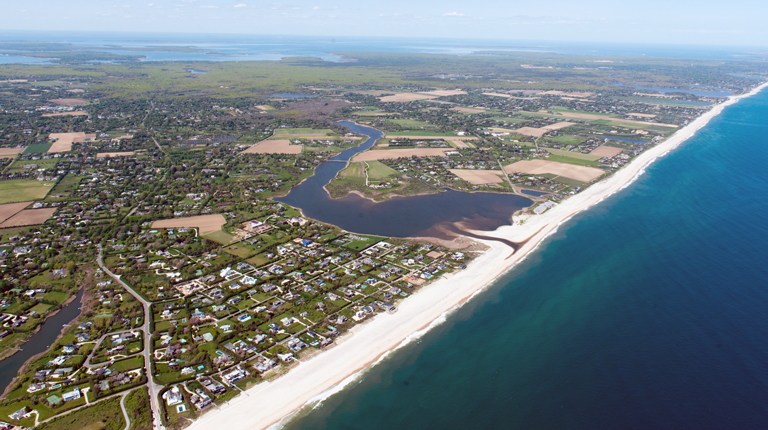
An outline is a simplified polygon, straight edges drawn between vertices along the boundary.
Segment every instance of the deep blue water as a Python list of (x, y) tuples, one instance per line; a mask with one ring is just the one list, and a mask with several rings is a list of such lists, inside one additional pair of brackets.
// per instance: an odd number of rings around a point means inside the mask
[(679, 148), (655, 163), (634, 184), (562, 226), (532, 254), (497, 283), (448, 317), (447, 321), (371, 369), (362, 380), (324, 401), (320, 406), (289, 424), (287, 429), (608, 429), (768, 429), (768, 191), (767, 91), (733, 105)]
[(448, 239), (452, 238), (444, 229), (455, 230), (453, 223), (462, 221), (467, 228), (478, 230), (493, 230), (502, 225), (509, 225), (514, 212), (531, 204), (531, 200), (518, 195), (475, 192), (471, 193), (448, 190), (428, 195), (422, 195), (405, 198), (395, 197), (387, 201), (376, 203), (354, 194), (338, 199), (331, 199), (324, 187), (344, 168), (353, 156), (371, 147), (383, 134), (378, 130), (348, 121), (338, 122), (354, 132), (370, 137), (356, 147), (347, 149), (316, 168), (313, 175), (291, 190), (288, 195), (274, 199), (301, 209), (303, 214), (314, 219), (333, 224), (351, 232), (396, 237), (438, 237)]

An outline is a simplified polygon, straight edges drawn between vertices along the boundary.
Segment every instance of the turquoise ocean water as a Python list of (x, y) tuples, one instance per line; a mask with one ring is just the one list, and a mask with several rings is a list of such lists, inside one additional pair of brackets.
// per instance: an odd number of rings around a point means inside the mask
[(355, 383), (289, 423), (287, 429), (689, 429), (768, 429), (768, 91), (731, 106), (676, 150), (650, 166), (645, 174), (623, 191), (565, 224), (520, 265), (417, 341), (393, 353)]

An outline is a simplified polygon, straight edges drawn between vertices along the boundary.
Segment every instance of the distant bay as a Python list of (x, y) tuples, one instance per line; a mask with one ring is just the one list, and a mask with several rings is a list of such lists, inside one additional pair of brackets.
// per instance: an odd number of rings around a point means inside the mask
[(768, 143), (765, 139), (768, 93), (764, 92), (728, 108), (684, 144), (648, 168), (646, 173), (628, 188), (568, 222), (517, 267), (416, 342), (405, 346), (368, 371), (360, 380), (287, 424), (286, 429), (457, 429), (478, 428), (541, 429), (768, 429), (768, 264), (768, 168)]

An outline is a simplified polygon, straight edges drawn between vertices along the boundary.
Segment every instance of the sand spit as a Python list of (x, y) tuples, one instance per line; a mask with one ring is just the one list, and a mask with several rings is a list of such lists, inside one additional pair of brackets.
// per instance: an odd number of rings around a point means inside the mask
[(399, 310), (393, 314), (381, 314), (368, 323), (357, 327), (336, 346), (301, 363), (285, 375), (271, 382), (263, 383), (230, 401), (220, 409), (211, 411), (192, 424), (188, 429), (197, 430), (223, 427), (229, 430), (252, 429), (264, 429), (280, 422), (306, 405), (320, 401), (353, 381), (364, 369), (377, 362), (397, 348), (408, 343), (445, 319), (445, 315), (471, 298), (520, 261), (567, 220), (624, 188), (641, 174), (648, 165), (671, 150), (690, 137), (726, 107), (745, 97), (753, 95), (768, 85), (764, 84), (747, 94), (731, 98), (698, 118), (663, 142), (640, 155), (631, 163), (611, 176), (591, 186), (583, 192), (570, 198), (541, 215), (530, 217), (524, 225), (504, 226), (493, 232), (481, 232), (485, 236), (501, 237), (514, 241), (529, 239), (514, 255), (511, 248), (499, 242), (481, 241), (489, 247), (488, 251), (471, 263), (466, 270), (431, 284), (398, 305)]

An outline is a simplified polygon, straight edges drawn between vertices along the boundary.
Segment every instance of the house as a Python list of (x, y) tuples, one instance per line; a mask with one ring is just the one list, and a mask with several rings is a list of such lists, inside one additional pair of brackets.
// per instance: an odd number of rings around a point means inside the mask
[(33, 383), (28, 386), (27, 391), (29, 393), (34, 393), (40, 391), (41, 391), (46, 388), (46, 384), (44, 383)]
[(227, 391), (224, 385), (212, 378), (208, 377), (199, 377), (198, 382), (207, 390), (213, 394), (221, 394)]
[(75, 388), (72, 391), (63, 393), (62, 395), (62, 399), (66, 402), (79, 399), (81, 398), (81, 394), (79, 389)]
[(168, 406), (172, 406), (183, 402), (183, 397), (181, 392), (178, 386), (173, 386), (170, 390), (166, 391), (162, 396), (166, 401)]
[(247, 373), (246, 373), (238, 366), (229, 371), (228, 373), (223, 373), (222, 376), (229, 384), (233, 384), (238, 381), (247, 377)]
[(27, 407), (25, 406), (23, 407), (17, 411), (9, 415), (9, 417), (13, 420), (20, 420), (24, 418), (28, 415)]

